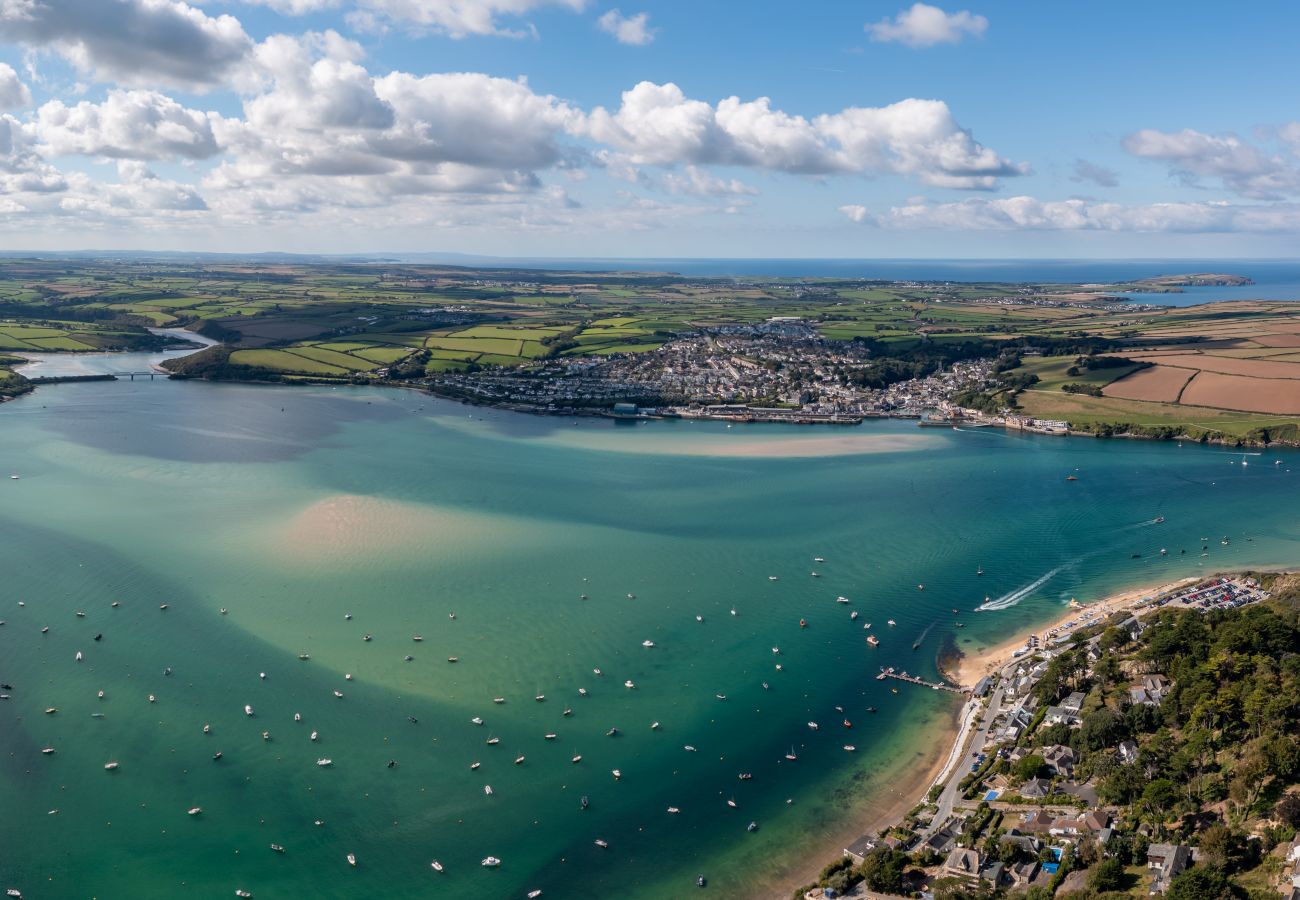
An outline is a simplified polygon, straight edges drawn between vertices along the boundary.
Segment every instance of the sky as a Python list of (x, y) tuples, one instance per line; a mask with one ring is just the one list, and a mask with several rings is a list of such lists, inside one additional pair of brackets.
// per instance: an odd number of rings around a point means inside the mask
[(1300, 256), (1300, 75), (1300, 5), (1150, 2), (1032, 3), (979, 0), (955, 3), (628, 0), (344, 0), (0, 0), (0, 249), (14, 251), (97, 249), (327, 253), (438, 252), (520, 257), (1290, 258)]

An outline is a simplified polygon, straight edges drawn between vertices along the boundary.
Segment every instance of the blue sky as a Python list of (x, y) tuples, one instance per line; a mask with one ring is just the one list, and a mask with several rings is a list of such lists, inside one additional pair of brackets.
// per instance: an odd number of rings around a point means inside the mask
[(1300, 9), (1281, 4), (1146, 3), (713, 3), (530, 0), (0, 0), (0, 246), (10, 249), (100, 248), (337, 251), (450, 251), (512, 256), (727, 256), (952, 257), (1295, 256), (1300, 222), (1300, 64), (1293, 50)]

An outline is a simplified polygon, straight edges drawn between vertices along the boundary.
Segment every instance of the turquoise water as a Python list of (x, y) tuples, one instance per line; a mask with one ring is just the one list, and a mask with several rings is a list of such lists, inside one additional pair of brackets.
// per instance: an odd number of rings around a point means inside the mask
[[(889, 801), (952, 713), (952, 698), (902, 685), (896, 694), (872, 677), (881, 664), (932, 675), (941, 644), (980, 645), (1059, 615), (1063, 603), (1199, 572), (1300, 561), (1299, 455), (916, 428), (912, 422), (878, 422), (851, 429), (547, 419), (474, 409), (396, 390), (114, 382), (53, 386), (0, 408), (0, 476), (0, 539), (0, 680), (14, 687), (0, 709), (0, 879), (31, 897), (231, 896), (237, 887), (264, 897), (524, 896), (683, 896), (706, 873), (709, 896), (746, 897), (816, 870), (859, 820)], [(988, 596), (1000, 610), (972, 612)]]

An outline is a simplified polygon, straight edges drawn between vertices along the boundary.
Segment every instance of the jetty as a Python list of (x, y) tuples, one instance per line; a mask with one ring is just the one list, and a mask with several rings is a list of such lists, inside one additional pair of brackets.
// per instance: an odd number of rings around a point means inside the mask
[(884, 667), (876, 677), (879, 680), (893, 679), (930, 688), (934, 690), (941, 690), (956, 694), (963, 695), (967, 692), (963, 689), (941, 682), (934, 682), (909, 674), (905, 671), (899, 671), (891, 667)]

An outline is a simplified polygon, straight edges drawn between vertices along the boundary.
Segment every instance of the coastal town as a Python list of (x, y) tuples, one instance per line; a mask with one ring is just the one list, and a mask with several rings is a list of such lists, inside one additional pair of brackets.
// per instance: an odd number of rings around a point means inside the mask
[(857, 424), (867, 417), (894, 416), (917, 418), (930, 413), (949, 418), (962, 414), (951, 401), (959, 392), (984, 390), (993, 383), (995, 359), (958, 360), (927, 375), (890, 382), (881, 376), (878, 357), (863, 343), (826, 340), (809, 321), (795, 317), (776, 317), (760, 324), (707, 327), (650, 350), (606, 355), (550, 358), (514, 368), (444, 373), (424, 379), (423, 385), (436, 393), (492, 406), (560, 415), (610, 415), (623, 418), (668, 417), (710, 418), (732, 421), (793, 421), (803, 423)]
[[(1182, 698), (1177, 673), (1183, 667), (1172, 632), (1191, 628), (1181, 617), (1195, 617), (1197, 629), (1247, 618), (1264, 628), (1275, 615), (1263, 605), (1272, 595), (1255, 577), (1236, 576), (1186, 580), (1153, 592), (1128, 595), (1120, 602), (1074, 608), (1066, 620), (1010, 649), (968, 691), (960, 729), (946, 764), (926, 795), (902, 820), (850, 842), (815, 887), (796, 893), (805, 898), (908, 896), (946, 900), (1009, 893), (1027, 897), (1116, 895), (1188, 897), (1229, 896), (1184, 891), (1190, 878), (1251, 867), (1252, 898), (1300, 899), (1300, 818), (1300, 795), (1284, 791), (1281, 777), (1265, 790), (1260, 772), (1238, 774), (1219, 790), (1200, 790), (1205, 800), (1171, 780), (1168, 758), (1188, 729), (1174, 710)], [(886, 666), (877, 677), (939, 687)], [(1259, 816), (1259, 798), (1268, 793), (1271, 811)], [(1200, 767), (1222, 773), (1228, 766), (1207, 764)]]

